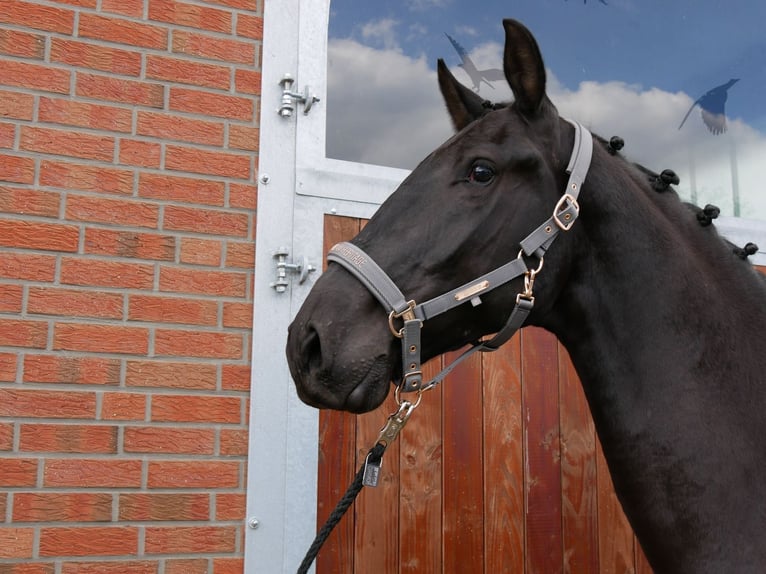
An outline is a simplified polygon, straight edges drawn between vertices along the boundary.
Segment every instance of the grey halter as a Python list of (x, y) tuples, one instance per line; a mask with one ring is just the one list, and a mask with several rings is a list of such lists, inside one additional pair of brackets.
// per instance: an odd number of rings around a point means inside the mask
[[(378, 300), (389, 313), (389, 326), (394, 335), (402, 340), (402, 378), (398, 390), (406, 392), (426, 390), (440, 383), (454, 367), (476, 351), (495, 351), (521, 327), (534, 306), (533, 288), (535, 277), (542, 269), (545, 254), (560, 232), (569, 230), (579, 214), (578, 196), (590, 166), (593, 145), (591, 133), (577, 122), (571, 122), (575, 129), (574, 144), (567, 171), (570, 176), (564, 193), (557, 203), (550, 218), (520, 242), (521, 249), (517, 258), (476, 279), (446, 293), (419, 304), (406, 298), (390, 278), (363, 250), (346, 241), (334, 246), (327, 255), (328, 261), (341, 265), (362, 283)], [(429, 382), (423, 384), (420, 354), (420, 331), (424, 321), (469, 301), (475, 306), (481, 303), (480, 296), (520, 276), (524, 276), (524, 291), (517, 295), (514, 307), (505, 325), (490, 339), (477, 342)], [(524, 256), (537, 258), (539, 263), (536, 269), (528, 269)], [(398, 330), (393, 322), (402, 319), (403, 326)]]

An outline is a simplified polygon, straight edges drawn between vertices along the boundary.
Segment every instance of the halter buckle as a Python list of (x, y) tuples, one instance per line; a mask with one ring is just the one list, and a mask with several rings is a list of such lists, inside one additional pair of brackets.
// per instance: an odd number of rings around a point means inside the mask
[(568, 192), (560, 198), (555, 207), (553, 213), (553, 219), (557, 226), (563, 231), (568, 231), (572, 226), (577, 218), (580, 209), (576, 198)]
[[(405, 321), (415, 320), (416, 318), (414, 311), (416, 304), (414, 300), (410, 300), (407, 304), (407, 308), (397, 313), (394, 309), (390, 312), (388, 317), (389, 329), (394, 336), (398, 338), (403, 338), (404, 327), (397, 330), (394, 325), (394, 319), (402, 318)], [(421, 323), (421, 329), (422, 327), (422, 321)]]

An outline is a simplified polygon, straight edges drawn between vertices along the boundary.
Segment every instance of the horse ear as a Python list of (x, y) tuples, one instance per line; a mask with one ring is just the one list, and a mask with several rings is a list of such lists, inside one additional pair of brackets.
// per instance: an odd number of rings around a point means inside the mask
[(506, 78), (513, 92), (519, 111), (525, 115), (533, 115), (539, 110), (545, 95), (546, 76), (543, 60), (537, 42), (529, 30), (518, 21), (511, 19), (504, 19), (503, 24), (506, 36), (504, 55), (504, 70)]
[(459, 131), (479, 117), (486, 111), (483, 104), (484, 100), (475, 93), (457, 81), (442, 59), (438, 59), (437, 67), (439, 87), (456, 130)]

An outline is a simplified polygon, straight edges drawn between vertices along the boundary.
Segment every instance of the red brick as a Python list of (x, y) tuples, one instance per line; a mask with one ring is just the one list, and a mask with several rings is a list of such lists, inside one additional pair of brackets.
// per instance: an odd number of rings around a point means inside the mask
[(43, 255), (37, 254), (4, 252), (0, 249), (0, 277), (22, 280), (35, 281), (53, 281), (55, 274), (56, 257), (51, 255)]
[(46, 459), (44, 469), (44, 486), (48, 488), (65, 487), (88, 488), (136, 488), (141, 486), (142, 462), (138, 460), (92, 459), (69, 459)]
[(106, 353), (120, 353), (141, 355), (148, 353), (148, 346), (149, 334), (148, 329), (137, 327), (130, 327), (118, 325), (106, 325), (67, 323), (55, 323), (54, 332), (53, 348), (57, 350), (80, 351)]
[(63, 289), (54, 287), (29, 287), (27, 310), (30, 314), (59, 315), (77, 317), (86, 317), (122, 319), (123, 295), (118, 293), (111, 293), (88, 290)]
[(259, 129), (255, 127), (236, 125), (231, 125), (229, 131), (229, 147), (233, 149), (238, 149), (252, 151), (258, 151), (259, 147)]
[(16, 124), (4, 124), (0, 123), (0, 148), (9, 149), (13, 148), (15, 144)]
[(57, 528), (40, 528), (40, 556), (108, 556), (133, 555), (138, 553), (138, 528), (134, 527), (57, 527)]
[(218, 5), (233, 8), (250, 11), (256, 11), (260, 8), (257, 0), (207, 0), (206, 3)]
[(151, 173), (141, 173), (139, 180), (139, 196), (147, 198), (188, 203), (195, 203), (219, 206), (224, 206), (225, 186), (224, 182)]
[(101, 7), (101, 12), (115, 13), (136, 18), (141, 18), (143, 15), (143, 9), (145, 0), (102, 0)]
[(124, 452), (130, 453), (189, 454), (193, 455), (214, 454), (215, 434), (213, 429), (176, 428), (164, 427), (127, 427), (124, 432)]
[(74, 6), (96, 9), (98, 0), (53, 0), (56, 2), (62, 4), (66, 4)]
[(127, 361), (125, 385), (139, 387), (155, 387), (178, 388), (211, 390), (216, 388), (217, 368), (215, 364), (193, 363), (179, 363), (159, 361)]
[(254, 66), (255, 64), (255, 44), (251, 42), (245, 42), (237, 40), (230, 40), (199, 33), (182, 30), (174, 30), (172, 37), (172, 52), (208, 59)]
[(8, 493), (6, 492), (1, 492), (0, 495), (0, 516), (6, 517), (6, 510), (8, 506), (7, 504), (8, 498)]
[(221, 429), (220, 444), (220, 454), (223, 456), (247, 456), (248, 446), (248, 429)]
[(151, 417), (152, 422), (188, 422), (241, 424), (241, 399), (237, 397), (226, 397), (202, 395), (160, 395), (156, 394), (152, 396)]
[(218, 493), (216, 496), (216, 514), (215, 519), (219, 521), (244, 521), (246, 506), (246, 495), (243, 493)]
[(33, 555), (34, 541), (34, 530), (31, 528), (9, 528), (0, 528), (0, 559), (10, 559), (31, 558)]
[(5, 220), (0, 223), (4, 231), (0, 236), (0, 245), (7, 247), (72, 252), (77, 251), (79, 236), (79, 230), (76, 226), (30, 221)]
[[(14, 454), (12, 458), (0, 458), (0, 487), (35, 487), (37, 482), (38, 466), (38, 459), (20, 458)], [(0, 556), (2, 556), (2, 549), (3, 545), (0, 542)], [(4, 531), (0, 528), (0, 533)]]
[[(65, 94), (69, 92), (71, 80), (71, 72), (65, 69), (53, 68), (42, 65), (10, 60), (4, 60), (2, 81), (5, 86), (13, 86), (20, 87), (30, 90), (37, 90)], [(5, 12), (0, 11), (0, 19)]]
[(120, 132), (130, 132), (132, 128), (132, 113), (130, 109), (106, 105), (73, 101), (69, 99), (44, 97), (40, 97), (38, 116), (40, 122), (61, 124), (65, 125)]
[(69, 194), (67, 203), (66, 212), (67, 219), (75, 221), (86, 221), (152, 228), (156, 228), (159, 216), (159, 205), (144, 202)]
[(61, 283), (88, 286), (98, 286), (119, 288), (152, 289), (154, 270), (152, 264), (128, 263), (96, 260), (84, 258), (63, 258), (61, 264)]
[(13, 513), (13, 521), (18, 522), (107, 522), (111, 521), (112, 509), (112, 495), (107, 493), (55, 493), (33, 492), (20, 492), (14, 494)]
[(226, 248), (226, 267), (242, 268), (250, 270), (254, 269), (255, 255), (255, 245), (251, 242), (236, 242), (228, 241)]
[(119, 162), (123, 164), (141, 167), (152, 168), (159, 168), (161, 163), (162, 149), (160, 143), (149, 142), (141, 140), (121, 139), (119, 149)]
[(249, 391), (251, 387), (251, 366), (247, 364), (243, 365), (222, 365), (222, 390), (244, 391), (245, 392)]
[(249, 155), (232, 153), (221, 151), (210, 151), (171, 145), (167, 145), (165, 155), (165, 169), (233, 178), (246, 179), (251, 178), (251, 159)]
[(257, 187), (251, 184), (231, 183), (230, 185), (229, 200), (229, 206), (235, 208), (240, 208), (252, 210), (254, 211), (257, 207)]
[(104, 395), (102, 407), (101, 418), (105, 420), (139, 420), (143, 421), (146, 417), (146, 395), (135, 393), (125, 393), (111, 392)]
[(60, 194), (54, 192), (40, 191), (36, 189), (18, 188), (7, 186), (0, 186), (0, 211), (21, 215), (25, 215), (45, 217), (58, 217), (61, 200)]
[[(26, 347), (33, 348), (45, 348), (47, 344), (48, 330), (47, 322), (43, 321), (17, 320), (11, 319), (0, 319), (0, 346)], [(0, 404), (0, 411), (3, 409)]]
[(0, 30), (0, 53), (20, 57), (42, 60), (44, 56), (45, 46), (45, 38), (43, 35), (11, 30)]
[(161, 84), (117, 78), (115, 77), (78, 72), (76, 76), (76, 92), (77, 96), (95, 99), (156, 108), (161, 108), (164, 104), (164, 88)]
[(238, 69), (235, 73), (235, 90), (237, 93), (257, 95), (261, 94), (262, 77), (260, 72), (252, 70)]
[(193, 5), (173, 0), (149, 0), (149, 19), (176, 25), (219, 32), (232, 33), (232, 16), (230, 11), (221, 10)]
[(19, 451), (24, 452), (92, 453), (112, 454), (116, 452), (117, 444), (117, 426), (89, 425), (37, 424), (21, 424), (20, 429), (20, 440)]
[[(51, 38), (51, 62), (61, 63), (75, 67), (91, 69), (118, 74), (133, 76), (139, 76), (141, 72), (141, 53), (96, 45), (89, 43), (55, 38)], [(93, 16), (83, 12), (80, 22), (86, 21)], [(130, 23), (137, 26), (141, 24)]]
[(171, 83), (192, 85), (222, 90), (228, 90), (230, 85), (231, 73), (227, 67), (182, 59), (155, 55), (148, 55), (146, 61), (146, 77)]
[(246, 37), (257, 40), (263, 40), (263, 17), (244, 14), (240, 14), (237, 19), (236, 35), (242, 37)]
[(228, 359), (242, 359), (244, 342), (241, 334), (200, 331), (191, 331), (164, 329), (156, 329), (155, 338), (155, 352), (158, 356), (189, 357)]
[(173, 559), (165, 560), (165, 567), (164, 574), (209, 574), (209, 561), (205, 558), (198, 559)]
[(165, 208), (163, 223), (164, 228), (168, 230), (184, 231), (238, 237), (244, 238), (248, 236), (250, 224), (250, 218), (248, 214), (180, 206), (168, 205)]
[(193, 113), (236, 120), (251, 121), (255, 118), (253, 98), (206, 92), (182, 87), (171, 87), (169, 99), (170, 110)]
[(103, 16), (86, 12), (81, 12), (79, 21), (78, 32), (79, 37), (99, 39), (105, 41), (161, 50), (167, 48), (167, 32), (165, 28), (149, 24), (144, 24), (131, 20), (124, 20), (119, 18)]
[(160, 270), (160, 276), (159, 287), (161, 291), (181, 293), (192, 293), (225, 297), (243, 297), (246, 292), (246, 274), (237, 272), (221, 271), (213, 271), (164, 266)]
[(224, 124), (219, 121), (207, 121), (175, 115), (146, 111), (138, 111), (136, 134), (140, 135), (159, 138), (166, 141), (171, 140), (176, 140), (200, 144), (216, 146), (223, 146), (224, 140)]
[[(9, 451), (13, 449), (13, 443), (14, 431), (13, 424), (9, 423), (0, 423), (0, 451)], [(4, 516), (4, 515), (0, 510), (0, 516)]]
[(253, 322), (253, 305), (249, 303), (234, 303), (224, 302), (223, 307), (223, 326), (227, 328), (234, 328), (251, 329)]
[(215, 557), (213, 560), (213, 571), (216, 574), (242, 574), (244, 570), (244, 558)]
[(5, 284), (0, 284), (0, 313), (20, 313), (22, 309), (23, 293), (23, 289), (21, 285)]
[(121, 494), (119, 500), (119, 521), (207, 521), (210, 517), (210, 498), (208, 494), (160, 494), (133, 493), (129, 494)]
[(17, 355), (14, 353), (0, 353), (0, 382), (12, 382), (16, 380), (17, 359)]
[(51, 562), (34, 562), (26, 561), (23, 563), (16, 563), (7, 565), (4, 570), (0, 569), (1, 574), (54, 574), (55, 570), (55, 563)]
[(200, 300), (144, 295), (132, 295), (129, 299), (128, 319), (132, 321), (145, 321), (163, 323), (172, 323), (213, 326), (217, 324), (218, 318), (218, 305), (216, 301), (208, 300)]
[(0, 90), (0, 118), (31, 120), (33, 116), (34, 108), (34, 96), (29, 94)]
[(37, 355), (25, 354), (23, 365), (23, 382), (30, 383), (66, 384), (103, 385), (118, 385), (120, 381), (120, 360), (116, 359), (94, 358), (78, 356), (44, 355)]
[(176, 240), (173, 236), (120, 230), (92, 228), (86, 228), (85, 233), (85, 245), (84, 252), (90, 254), (105, 255), (129, 258), (142, 259), (172, 261), (175, 257), (175, 246)]
[(180, 262), (186, 264), (201, 265), (217, 267), (221, 264), (222, 241), (209, 239), (191, 238), (188, 237), (181, 240)]
[(51, 391), (0, 388), (0, 416), (19, 418), (33, 417), (71, 419), (95, 419), (96, 396), (93, 392)]
[(40, 174), (40, 185), (82, 191), (91, 191), (101, 193), (128, 195), (132, 193), (133, 183), (133, 173), (128, 170), (101, 166), (80, 164), (55, 160), (42, 160)]
[(124, 561), (92, 562), (70, 561), (63, 562), (61, 572), (63, 574), (157, 574), (159, 571), (159, 561), (152, 561), (129, 560)]
[(236, 548), (237, 532), (236, 528), (232, 526), (217, 527), (213, 526), (201, 526), (197, 527), (146, 527), (146, 554), (230, 553), (234, 552)]
[(79, 132), (29, 126), (23, 126), (20, 139), (20, 149), (35, 152), (98, 160), (107, 162), (113, 160), (115, 143), (113, 137), (107, 136), (101, 136)]
[(29, 157), (23, 157), (4, 154), (0, 152), (0, 181), (27, 184), (33, 183), (34, 179), (34, 159)]
[(3, 0), (3, 8), (0, 12), (0, 22), (8, 24), (70, 35), (73, 33), (74, 14), (73, 10), (46, 6), (33, 2), (27, 2), (16, 0)]

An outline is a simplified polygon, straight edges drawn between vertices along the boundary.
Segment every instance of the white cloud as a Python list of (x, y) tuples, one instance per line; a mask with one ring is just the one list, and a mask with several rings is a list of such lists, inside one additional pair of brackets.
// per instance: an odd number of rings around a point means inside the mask
[[(619, 134), (627, 143), (622, 153), (656, 171), (668, 168), (675, 170), (681, 178), (680, 193), (687, 199), (695, 197), (698, 204), (715, 203), (726, 213), (732, 213), (732, 180), (737, 179), (741, 197), (742, 216), (766, 218), (766, 190), (762, 191), (760, 165), (766, 154), (766, 136), (737, 119), (730, 120), (727, 134), (719, 136), (709, 134), (700, 119), (698, 110), (693, 111), (682, 130), (678, 130), (679, 123), (694, 100), (689, 95), (617, 82), (583, 82), (575, 89), (565, 89), (549, 70), (548, 75), (548, 94), (564, 117), (575, 119), (606, 138)], [(393, 166), (411, 168), (452, 134), (452, 129), (438, 90), (436, 75), (423, 58), (412, 59), (394, 49), (377, 50), (350, 40), (331, 40), (329, 47), (330, 69), (328, 89), (328, 152), (332, 157)], [(502, 47), (494, 42), (478, 46), (470, 55), (478, 68), (500, 67)], [(496, 101), (510, 100), (510, 89), (499, 81), (492, 90), (483, 85), (481, 95)], [(469, 83), (464, 71), (457, 68), (452, 71), (460, 81)]]
[(376, 43), (385, 50), (400, 50), (396, 35), (396, 28), (398, 23), (395, 19), (386, 19), (368, 22), (362, 25), (361, 30), (361, 34), (364, 39)]

